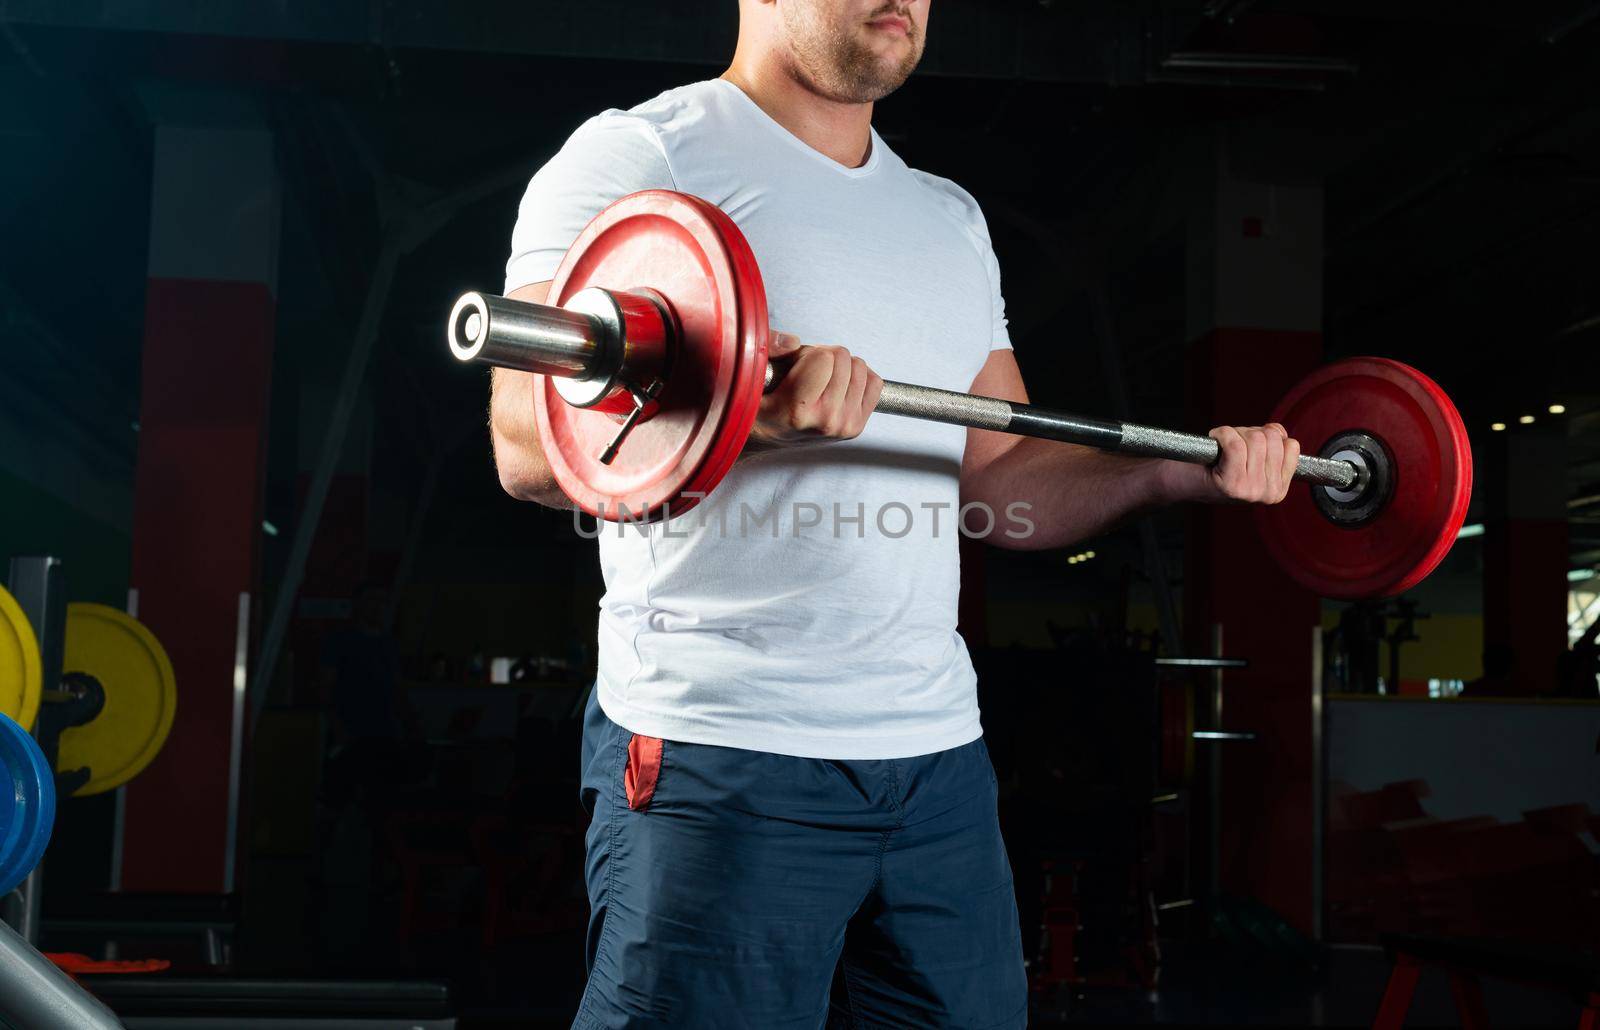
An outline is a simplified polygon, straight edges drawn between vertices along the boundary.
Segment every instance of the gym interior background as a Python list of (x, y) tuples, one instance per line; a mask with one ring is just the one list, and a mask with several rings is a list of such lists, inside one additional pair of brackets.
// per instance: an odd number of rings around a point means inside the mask
[[(1284, 390), (1319, 363), (1360, 353), (1390, 356), (1428, 372), (1454, 400), (1470, 433), (1477, 476), (1459, 542), (1425, 583), (1382, 603), (1319, 600), (1267, 561), (1246, 510), (1171, 510), (1059, 553), (963, 548), (962, 632), (977, 664), (1040, 1026), (1057, 1022), (1370, 1023), (1418, 971), (1411, 1020), (1568, 1025), (1600, 995), (1600, 703), (1594, 642), (1600, 587), (1600, 5), (1279, 0), (938, 0), (921, 69), (878, 109), (876, 128), (911, 164), (957, 180), (982, 202), (1002, 269), (1012, 334), (1036, 404), (1190, 430), (1264, 420)], [(143, 748), (92, 793), (64, 778), (44, 864), (6, 911), (43, 950), (132, 965), (80, 977), (131, 1026), (228, 1017), (202, 1025), (564, 1026), (582, 988), (583, 919), (577, 716), (593, 670), (598, 564), (570, 515), (512, 501), (498, 488), (485, 431), (486, 374), (449, 358), (444, 317), (463, 289), (498, 291), (517, 201), (529, 176), (585, 117), (721, 71), (733, 48), (733, 4), (403, 0), (293, 4), (11, 0), (0, 7), (0, 550), (44, 648), (41, 726), (74, 692), (49, 680), (89, 603), (135, 615), (170, 661), (101, 648), (105, 731)], [(382, 782), (341, 771), (344, 727), (371, 718), (399, 726)], [(348, 684), (393, 657), (403, 689), (395, 707), (348, 701)], [(81, 744), (91, 772), (110, 745)]]

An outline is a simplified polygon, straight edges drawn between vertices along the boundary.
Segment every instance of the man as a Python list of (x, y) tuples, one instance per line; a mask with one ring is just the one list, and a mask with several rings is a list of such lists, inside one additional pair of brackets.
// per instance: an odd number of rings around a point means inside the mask
[[(431, 768), (426, 747), (417, 739), (417, 721), (401, 683), (400, 653), (389, 627), (390, 594), (383, 582), (360, 582), (351, 595), (348, 624), (330, 632), (323, 641), (316, 678), (322, 701), (331, 717), (315, 821), (318, 861), (308, 882), (314, 903), (308, 907), (306, 930), (319, 962), (345, 966), (356, 956), (371, 956), (368, 939), (375, 916), (385, 916), (393, 910), (389, 900), (373, 889), (371, 872), (393, 861), (380, 830), (405, 789), (416, 784)], [(380, 831), (371, 855), (348, 845), (375, 827)]]
[[(958, 507), (1002, 546), (1051, 548), (1096, 535), (1131, 514), (1178, 500), (1278, 502), (1284, 495), (1299, 447), (1278, 427), (1214, 430), (1223, 458), (1216, 469), (1107, 455), (1071, 446), (903, 419), (868, 419), (884, 376), (1022, 401), (1027, 397), (1008, 339), (997, 266), (977, 203), (954, 183), (908, 168), (870, 128), (873, 103), (903, 83), (921, 55), (929, 0), (741, 0), (738, 50), (724, 75), (588, 121), (532, 180), (521, 208), (505, 285), (511, 297), (540, 301), (564, 251), (591, 217), (616, 198), (646, 188), (678, 189), (716, 203), (742, 228), (762, 268), (779, 352), (798, 350), (791, 372), (762, 403), (750, 444), (721, 485), (695, 512), (663, 524), (600, 534), (599, 553), (607, 587), (599, 617), (599, 672), (585, 727), (584, 799), (594, 816), (588, 838), (589, 980), (575, 1026), (812, 1027), (820, 1025), (1022, 1027), (1028, 998), (1010, 875), (996, 820), (993, 774), (981, 738), (972, 665), (956, 629)], [(534, 432), (529, 377), (497, 369), (490, 416), (501, 483), (514, 497), (565, 507)]]
[(358, 585), (352, 595), (349, 626), (331, 633), (324, 643), (319, 680), (332, 706), (334, 732), (342, 745), (376, 740), (397, 743), (402, 735), (404, 698), (400, 686), (398, 649), (388, 629), (388, 593), (382, 584), (368, 580)]
[(335, 808), (347, 804), (357, 792), (388, 794), (398, 782), (396, 771), (403, 763), (406, 736), (417, 723), (401, 685), (399, 651), (388, 627), (389, 595), (383, 584), (369, 581), (359, 584), (352, 595), (349, 626), (331, 633), (323, 643), (318, 683), (334, 717), (331, 721), (333, 752), (328, 762), (325, 793)]

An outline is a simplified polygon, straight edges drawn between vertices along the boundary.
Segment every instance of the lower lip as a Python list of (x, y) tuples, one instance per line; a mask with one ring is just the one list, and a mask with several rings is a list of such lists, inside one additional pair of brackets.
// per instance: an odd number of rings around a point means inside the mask
[(897, 19), (888, 19), (869, 22), (870, 26), (880, 31), (889, 31), (904, 35), (908, 35), (908, 28), (904, 22)]

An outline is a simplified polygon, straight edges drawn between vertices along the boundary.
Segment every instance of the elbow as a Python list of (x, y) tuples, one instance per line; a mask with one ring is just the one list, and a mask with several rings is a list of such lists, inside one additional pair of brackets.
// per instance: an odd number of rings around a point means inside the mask
[(507, 495), (518, 500), (539, 502), (545, 500), (553, 491), (558, 492), (553, 480), (548, 474), (542, 475), (532, 470), (501, 461), (497, 466), (498, 479), (501, 487)]
[(543, 463), (519, 453), (496, 433), (494, 439), (493, 455), (498, 481), (503, 491), (515, 500), (540, 501), (552, 490), (557, 490), (553, 476)]
[(962, 483), (960, 527), (962, 535), (996, 548), (1009, 551), (1039, 551), (1063, 547), (1072, 542), (1071, 535), (1054, 515), (1032, 499), (1021, 497), (995, 483), (985, 483), (975, 477), (973, 481)]
[(983, 541), (991, 546), (1001, 550), (1014, 551), (1034, 551), (1050, 549), (1052, 545), (1045, 539), (1036, 533), (1032, 533), (1025, 535), (1013, 536), (1002, 532), (989, 534)]
[(1004, 500), (997, 494), (969, 488), (964, 485), (961, 495), (959, 530), (962, 536), (1002, 550), (1023, 551), (1046, 549), (1055, 545), (1051, 543), (1049, 527), (1039, 523), (1041, 514), (1031, 502), (1014, 498)]
[(523, 495), (528, 487), (528, 477), (525, 470), (519, 467), (519, 463), (512, 460), (510, 450), (501, 439), (499, 432), (494, 432), (492, 438), (493, 445), (492, 454), (499, 484), (506, 494), (517, 499), (523, 499)]
[(532, 460), (500, 460), (503, 455), (497, 454), (496, 468), (499, 484), (505, 493), (516, 500), (531, 502), (558, 509), (572, 508), (573, 504), (557, 483), (552, 473), (542, 461)]
[(1063, 546), (1068, 542), (1061, 539), (1060, 534), (1051, 527), (1038, 524), (1032, 512), (1019, 512), (1013, 507), (991, 531), (985, 535), (984, 542), (991, 546), (1007, 551), (1036, 551), (1053, 549)]
[(508, 468), (502, 463), (497, 466), (498, 481), (503, 491), (512, 498), (520, 500), (527, 499), (528, 485), (525, 479)]

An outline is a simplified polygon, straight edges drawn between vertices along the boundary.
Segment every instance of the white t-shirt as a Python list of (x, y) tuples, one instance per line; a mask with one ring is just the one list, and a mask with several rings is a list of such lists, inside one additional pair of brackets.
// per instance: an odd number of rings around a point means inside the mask
[[(597, 690), (605, 714), (632, 733), (820, 759), (882, 759), (928, 754), (968, 743), (980, 735), (973, 666), (956, 628), (959, 575), (957, 510), (966, 429), (878, 414), (858, 439), (748, 453), (694, 511), (650, 527), (602, 524), (598, 547), (606, 588), (599, 611)], [(731, 216), (751, 243), (765, 282), (772, 326), (810, 344), (842, 344), (885, 378), (966, 392), (993, 349), (1009, 347), (998, 270), (982, 214), (972, 197), (950, 181), (911, 169), (874, 132), (866, 164), (849, 169), (784, 130), (731, 82), (713, 79), (672, 90), (627, 112), (609, 110), (586, 122), (533, 178), (522, 202), (507, 269), (506, 292), (552, 278), (565, 251), (592, 216), (621, 196), (647, 188), (673, 189), (705, 198)]]

